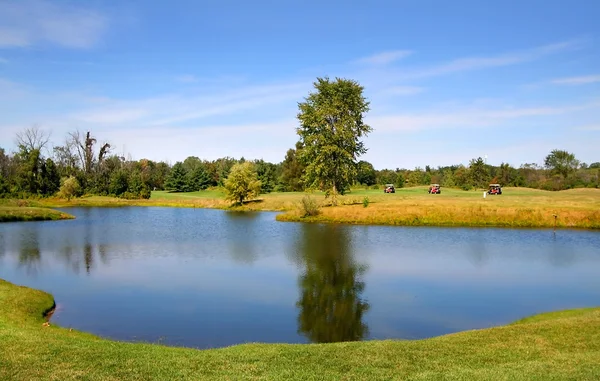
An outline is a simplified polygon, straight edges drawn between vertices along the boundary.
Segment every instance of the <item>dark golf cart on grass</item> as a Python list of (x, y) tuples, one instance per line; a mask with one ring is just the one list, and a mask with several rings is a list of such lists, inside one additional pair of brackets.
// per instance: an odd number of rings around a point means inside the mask
[(384, 193), (395, 193), (395, 188), (393, 184), (386, 184), (384, 188)]
[(439, 184), (431, 184), (428, 190), (428, 193), (431, 194), (439, 194), (441, 193), (441, 189)]
[(502, 193), (502, 189), (500, 185), (498, 184), (490, 184), (489, 187), (488, 194), (493, 195), (501, 195)]

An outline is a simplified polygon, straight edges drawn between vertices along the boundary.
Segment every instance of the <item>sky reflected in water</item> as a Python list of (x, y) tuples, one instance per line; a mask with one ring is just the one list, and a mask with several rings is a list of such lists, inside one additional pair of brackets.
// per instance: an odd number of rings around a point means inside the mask
[(414, 339), (503, 324), (542, 311), (600, 305), (600, 233), (591, 231), (569, 231), (454, 228), (422, 228), (276, 223), (274, 213), (235, 213), (218, 210), (132, 207), (128, 208), (75, 208), (67, 210), (78, 218), (68, 221), (9, 223), (0, 224), (0, 277), (12, 282), (45, 290), (54, 294), (58, 308), (52, 319), (61, 326), (72, 327), (115, 339), (156, 342), (202, 348), (225, 346), (245, 342), (322, 342), (392, 338)]

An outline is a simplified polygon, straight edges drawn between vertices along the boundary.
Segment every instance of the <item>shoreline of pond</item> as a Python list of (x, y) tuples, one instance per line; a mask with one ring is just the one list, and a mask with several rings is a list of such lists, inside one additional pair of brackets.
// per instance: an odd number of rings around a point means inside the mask
[[(379, 201), (364, 205), (357, 199), (349, 198), (341, 205), (335, 207), (321, 205), (316, 216), (304, 216), (297, 204), (293, 202), (271, 203), (260, 200), (251, 201), (241, 206), (233, 206), (221, 199), (210, 198), (129, 200), (110, 197), (80, 197), (72, 200), (57, 199), (19, 200), (26, 207), (34, 207), (41, 216), (45, 210), (51, 218), (41, 217), (39, 220), (75, 218), (55, 209), (78, 207), (163, 207), (217, 209), (240, 212), (279, 212), (275, 220), (282, 222), (296, 222), (386, 226), (472, 227), (567, 229), (583, 229), (596, 230), (600, 229), (600, 210), (578, 207), (574, 208), (532, 205), (528, 207), (505, 207), (501, 205), (473, 202), (447, 205), (442, 203), (424, 204), (415, 203), (391, 204)], [(0, 205), (0, 212), (6, 206)], [(27, 221), (15, 219), (14, 221)]]
[[(343, 376), (367, 377), (371, 379), (398, 376), (399, 368), (404, 376), (412, 378), (424, 373), (446, 374), (456, 372), (493, 378), (500, 371), (511, 378), (551, 377), (585, 378), (600, 371), (600, 307), (542, 313), (522, 319), (507, 325), (484, 329), (467, 331), (421, 340), (376, 340), (322, 344), (240, 344), (224, 348), (200, 350), (145, 343), (132, 343), (106, 339), (87, 333), (46, 323), (46, 315), (55, 304), (53, 296), (46, 292), (10, 283), (0, 279), (0, 299), (7, 308), (0, 312), (1, 336), (0, 354), (8, 361), (0, 371), (0, 376), (20, 374), (23, 379), (61, 375), (65, 379), (84, 372), (93, 378), (135, 379), (141, 374), (158, 378), (174, 369), (186, 369), (185, 378), (202, 379), (249, 376), (275, 378), (289, 378), (292, 367), (296, 376), (310, 377), (327, 375), (331, 379)], [(113, 366), (115, 359), (128, 362), (127, 371)], [(61, 352), (60, 361), (47, 361)], [(10, 356), (9, 353), (28, 353), (28, 356)], [(548, 342), (552, 343), (553, 351), (547, 351)], [(526, 366), (534, 360), (536, 367)], [(508, 345), (498, 346), (499, 341)], [(429, 353), (421, 357), (420, 352)]]

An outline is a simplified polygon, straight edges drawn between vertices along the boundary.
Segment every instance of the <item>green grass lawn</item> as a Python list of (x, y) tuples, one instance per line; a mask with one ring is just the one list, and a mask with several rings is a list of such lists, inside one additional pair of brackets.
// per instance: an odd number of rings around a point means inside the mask
[(83, 332), (72, 331), (55, 326), (44, 327), (43, 313), (53, 306), (53, 297), (45, 292), (16, 286), (0, 279), (0, 380), (43, 380), (283, 380), (495, 380), (600, 380), (600, 308), (587, 309), (539, 315), (507, 326), (459, 333), (425, 340), (411, 341), (392, 340), (326, 344), (293, 345), (287, 344), (248, 344), (219, 349), (201, 350), (167, 347), (154, 344), (128, 343), (105, 340)]
[(57, 220), (74, 218), (74, 217), (66, 213), (47, 208), (36, 207), (0, 206), (0, 222), (30, 221)]

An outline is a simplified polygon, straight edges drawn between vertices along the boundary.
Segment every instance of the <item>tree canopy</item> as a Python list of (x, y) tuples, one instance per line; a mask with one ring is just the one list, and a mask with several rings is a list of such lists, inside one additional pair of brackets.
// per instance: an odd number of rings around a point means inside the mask
[(229, 175), (225, 181), (224, 186), (227, 193), (227, 199), (237, 203), (242, 204), (244, 200), (259, 196), (261, 188), (261, 183), (258, 179), (254, 166), (251, 162), (242, 162), (234, 165), (230, 170)]
[(549, 169), (554, 173), (561, 175), (565, 179), (572, 173), (576, 171), (579, 165), (579, 161), (575, 157), (575, 155), (564, 150), (555, 149), (551, 151), (549, 155), (545, 159), (544, 163), (545, 167)]
[(304, 102), (299, 103), (299, 112), (297, 116), (300, 123), (297, 133), (300, 137), (303, 148), (300, 152), (300, 158), (305, 166), (305, 181), (308, 186), (326, 191), (327, 196), (332, 195), (335, 204), (336, 193), (344, 194), (345, 190), (354, 182), (357, 172), (357, 158), (368, 151), (361, 139), (372, 131), (372, 128), (363, 121), (364, 114), (369, 111), (369, 103), (363, 95), (363, 88), (356, 81), (338, 78), (334, 82), (327, 78), (318, 78), (314, 85), (315, 91), (309, 94)]

